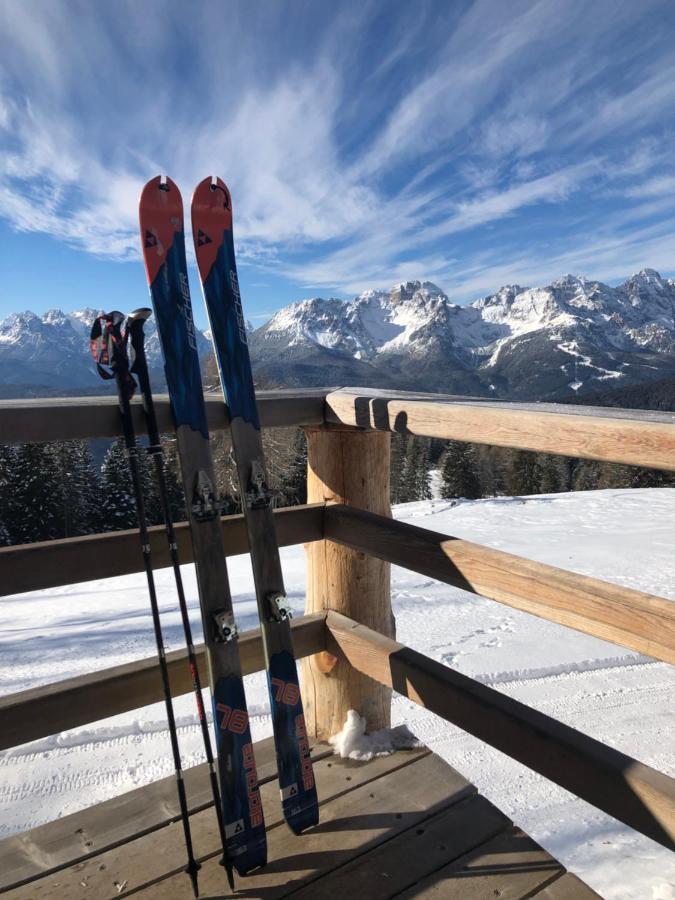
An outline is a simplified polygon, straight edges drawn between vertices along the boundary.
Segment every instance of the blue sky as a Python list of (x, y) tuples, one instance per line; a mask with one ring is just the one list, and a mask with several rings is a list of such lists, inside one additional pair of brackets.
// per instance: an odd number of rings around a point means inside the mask
[[(137, 234), (137, 198), (145, 180), (165, 171), (180, 184), (186, 205), (196, 182), (215, 172), (227, 181), (233, 193), (237, 250), (245, 313), (257, 324), (288, 301), (309, 296), (344, 296), (411, 277), (433, 279), (457, 302), (466, 302), (508, 283), (540, 284), (569, 271), (615, 283), (645, 265), (675, 275), (675, 4), (670, 0), (588, 0), (388, 2), (204, 2), (0, 0), (0, 265), (3, 271), (0, 315), (26, 308), (137, 307), (148, 299)], [(196, 272), (192, 269), (193, 301), (199, 322), (204, 322)]]

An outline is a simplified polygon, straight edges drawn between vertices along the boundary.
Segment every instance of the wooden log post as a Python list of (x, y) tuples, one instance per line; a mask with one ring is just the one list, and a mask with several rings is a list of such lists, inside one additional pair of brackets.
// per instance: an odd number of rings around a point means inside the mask
[[(306, 428), (308, 448), (308, 501), (331, 501), (347, 504), (385, 516), (391, 516), (389, 499), (390, 479), (390, 436), (386, 433), (350, 428), (325, 426)], [(394, 618), (391, 609), (390, 564), (333, 541), (324, 540), (305, 545), (307, 560), (306, 613), (330, 609), (340, 612), (389, 637), (395, 634)], [(324, 740), (342, 729), (349, 709), (354, 709), (366, 718), (368, 733), (390, 726), (391, 690), (352, 668), (348, 663), (324, 651), (301, 661), (304, 708), (308, 734)]]

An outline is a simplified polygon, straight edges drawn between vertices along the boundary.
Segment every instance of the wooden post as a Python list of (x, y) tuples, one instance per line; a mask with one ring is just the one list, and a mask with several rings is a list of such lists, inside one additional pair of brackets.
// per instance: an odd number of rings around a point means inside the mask
[[(390, 437), (388, 433), (324, 426), (306, 428), (308, 447), (308, 501), (335, 501), (391, 517), (389, 498)], [(329, 609), (335, 610), (389, 637), (396, 633), (391, 607), (390, 564), (356, 550), (325, 540), (306, 545), (307, 565), (306, 613)], [(391, 690), (355, 670), (346, 662), (325, 651), (302, 661), (303, 700), (308, 734), (324, 740), (343, 728), (348, 709), (355, 709), (366, 719), (369, 732), (390, 726)]]

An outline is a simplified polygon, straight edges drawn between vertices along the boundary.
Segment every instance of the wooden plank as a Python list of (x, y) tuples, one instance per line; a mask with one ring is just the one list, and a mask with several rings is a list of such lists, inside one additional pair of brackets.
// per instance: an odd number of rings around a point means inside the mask
[[(7, 895), (12, 900), (70, 900), (81, 897), (94, 897), (100, 900), (133, 894), (183, 899), (192, 895), (183, 870), (185, 854), (181, 824), (177, 822), (14, 890)], [(358, 801), (379, 809), (379, 785), (395, 777), (395, 786), (403, 786), (404, 799), (395, 807), (403, 822), (407, 815), (421, 818), (420, 805), (410, 798), (413, 783), (409, 773), (414, 767), (416, 782), (418, 767), (434, 758), (438, 762), (430, 768), (423, 765), (422, 774), (445, 770), (435, 792), (436, 799), (444, 790), (458, 801), (475, 790), (467, 781), (424, 749), (391, 755), (362, 764), (329, 757), (317, 761), (315, 767), (323, 824), (333, 826), (335, 819), (330, 813), (335, 803), (339, 803), (337, 825), (347, 825)], [(288, 881), (288, 870), (284, 870), (286, 848), (289, 842), (295, 847), (300, 859), (311, 865), (318, 847), (330, 840), (330, 832), (321, 825), (308, 834), (296, 838), (283, 823), (278, 792), (278, 782), (274, 780), (261, 786), (269, 843), (269, 863), (264, 873), (237, 880), (238, 896), (257, 897), (256, 879), (270, 877), (279, 884)], [(225, 876), (219, 864), (219, 838), (213, 809), (208, 809), (191, 816), (191, 829), (196, 852), (202, 864), (199, 879), (201, 896), (223, 896), (226, 891)], [(426, 798), (428, 803), (431, 790), (427, 776)]]
[(552, 405), (500, 403), (473, 399), (445, 399), (430, 395), (422, 399), (352, 388), (330, 392), (326, 398), (326, 421), (335, 423), (513, 448), (675, 471), (675, 414), (665, 413), (644, 415), (637, 411), (621, 414), (616, 410), (559, 406), (552, 411)]
[[(73, 398), (49, 398), (6, 400), (0, 401), (0, 420), (2, 424), (2, 442), (7, 444), (29, 442), (114, 437), (122, 434), (117, 399), (111, 395)], [(324, 399), (329, 388), (260, 391), (256, 394), (262, 428), (321, 424), (324, 420)], [(220, 392), (205, 394), (209, 432), (229, 429), (229, 417)], [(174, 427), (168, 395), (159, 394), (154, 397), (159, 428), (162, 433), (173, 433)], [(146, 434), (146, 424), (140, 399), (132, 404), (136, 434)]]
[(533, 891), (555, 878), (564, 871), (560, 863), (520, 830), (511, 828), (456, 862), (450, 864), (423, 880), (413, 888), (397, 895), (398, 900), (461, 900), (468, 897), (482, 898), (497, 897), (501, 900), (517, 900), (532, 896)]
[[(427, 402), (432, 402), (475, 405), (487, 408), (556, 413), (561, 415), (578, 416), (589, 416), (614, 419), (618, 418), (639, 421), (650, 421), (664, 423), (675, 423), (675, 413), (668, 411), (633, 409), (627, 409), (616, 407), (602, 407), (571, 403), (562, 403), (533, 401), (513, 401), (470, 395), (429, 392), (402, 391), (364, 387), (345, 386), (328, 389), (326, 396), (338, 393), (360, 398), (361, 403), (368, 401), (374, 405), (367, 410), (359, 404), (359, 414), (363, 416), (363, 424), (357, 427), (369, 427), (366, 417), (374, 412), (382, 401), (402, 401), (417, 400)], [(335, 422), (335, 416), (328, 407), (326, 413), (326, 422)]]
[(675, 603), (670, 600), (564, 570), (470, 542), (346, 506), (327, 506), (324, 520), (326, 538), (468, 591), (473, 592), (520, 610), (671, 663), (675, 663)]
[(356, 669), (378, 680), (553, 781), (572, 793), (670, 849), (675, 849), (675, 780), (523, 704), (336, 613), (329, 612), (327, 650), (336, 654), (342, 653)]
[[(21, 885), (106, 851), (178, 820), (180, 815), (176, 793), (175, 777), (170, 776), (65, 817), (0, 841), (0, 891)], [(190, 815), (212, 806), (211, 787), (206, 763), (183, 770)], [(254, 745), (259, 784), (263, 784), (276, 778), (276, 758), (273, 738), (268, 738)], [(316, 744), (310, 748), (314, 762), (333, 755), (332, 748), (325, 744)]]
[(587, 885), (574, 875), (570, 873), (566, 873), (562, 877), (557, 879), (549, 885), (533, 895), (532, 900), (595, 900), (602, 900), (602, 898)]
[[(143, 571), (143, 562), (137, 529), (25, 544), (0, 548), (0, 570), (3, 574), (0, 596)], [(274, 518), (280, 545), (287, 546), (319, 540), (323, 537), (323, 503), (275, 509)], [(227, 557), (248, 552), (248, 539), (243, 514), (222, 517), (221, 522)], [(149, 528), (153, 564), (156, 569), (171, 566), (164, 525)], [(189, 526), (186, 521), (175, 525), (179, 556), (182, 563), (194, 562), (194, 558)]]
[[(99, 719), (125, 712), (162, 700), (163, 695), (157, 657), (150, 657), (122, 665), (0, 697), (0, 749), (14, 746), (92, 722), (92, 709)], [(318, 652), (325, 648), (325, 612), (291, 619), (294, 649), (297, 658)], [(248, 674), (265, 668), (261, 632), (257, 629), (242, 633), (238, 641), (243, 674)], [(166, 654), (173, 696), (193, 691), (185, 649)], [(197, 646), (197, 655), (202, 683), (207, 684), (204, 644)]]
[[(264, 900), (288, 896), (308, 884), (314, 885), (329, 872), (349, 862), (402, 832), (421, 825), (432, 815), (460, 801), (476, 790), (437, 756), (429, 755), (404, 768), (391, 771), (322, 805), (320, 824), (298, 838), (285, 828), (268, 831), (269, 859), (266, 868), (248, 877), (240, 886), (246, 897)], [(178, 874), (138, 892), (142, 900), (176, 900), (184, 898), (184, 876)], [(211, 896), (222, 889), (222, 875), (218, 870), (217, 859), (210, 859), (203, 866), (200, 876), (200, 888), (205, 895)], [(375, 760), (362, 767), (366, 772)], [(324, 790), (318, 781), (321, 797)]]
[(499, 810), (483, 797), (476, 795), (446, 809), (415, 827), (403, 832), (348, 864), (329, 873), (293, 894), (293, 900), (332, 900), (336, 897), (366, 897), (370, 900), (387, 900), (407, 888), (510, 827), (511, 823)]

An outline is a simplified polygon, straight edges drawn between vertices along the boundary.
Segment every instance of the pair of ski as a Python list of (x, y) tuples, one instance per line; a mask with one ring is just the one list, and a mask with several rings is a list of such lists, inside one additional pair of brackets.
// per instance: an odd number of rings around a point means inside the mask
[[(186, 263), (182, 199), (175, 182), (158, 175), (143, 188), (140, 203), (140, 229), (145, 264), (164, 361), (191, 532), (212, 696), (225, 855), (241, 876), (265, 864), (267, 855), (265, 828), (250, 730), (220, 520), (220, 506), (213, 466)], [(318, 822), (318, 804), (290, 630), (290, 610), (285, 595), (264, 459), (233, 245), (231, 196), (222, 180), (207, 178), (198, 185), (192, 201), (192, 230), (236, 461), (249, 541), (268, 681), (283, 816), (296, 835)]]

